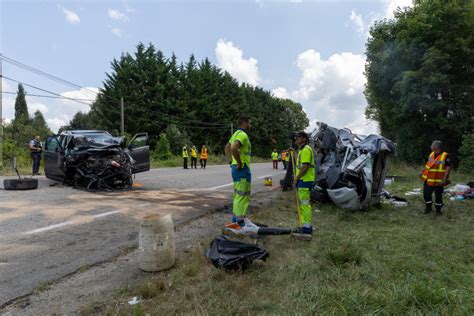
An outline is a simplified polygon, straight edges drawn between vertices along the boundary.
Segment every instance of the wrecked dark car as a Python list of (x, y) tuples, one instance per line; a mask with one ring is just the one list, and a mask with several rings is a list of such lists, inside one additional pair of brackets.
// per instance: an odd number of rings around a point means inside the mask
[(353, 134), (349, 129), (339, 129), (331, 127), (324, 123), (318, 122), (317, 127), (311, 134), (311, 141), (316, 154), (316, 180), (312, 192), (312, 199), (316, 201), (331, 201), (339, 207), (346, 209), (365, 209), (380, 202), (387, 169), (388, 156), (396, 154), (396, 145), (390, 140), (381, 136), (373, 134), (366, 136)]
[(133, 182), (132, 174), (148, 171), (150, 167), (148, 137), (146, 133), (136, 134), (126, 147), (124, 137), (114, 137), (106, 131), (86, 130), (77, 130), (75, 131), (65, 131), (58, 135), (47, 137), (44, 153), (45, 167), (45, 174), (47, 178), (58, 181), (71, 186), (84, 188), (89, 191), (121, 189), (131, 189)]

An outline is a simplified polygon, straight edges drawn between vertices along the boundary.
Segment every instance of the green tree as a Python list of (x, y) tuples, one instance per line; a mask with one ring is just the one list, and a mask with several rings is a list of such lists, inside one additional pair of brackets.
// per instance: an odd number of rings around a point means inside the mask
[(154, 151), (154, 157), (159, 159), (162, 160), (170, 159), (172, 155), (171, 150), (170, 144), (165, 133), (161, 133), (159, 137), (159, 138), (158, 142)]
[[(186, 63), (178, 65), (175, 54), (168, 59), (151, 44), (147, 46), (139, 42), (134, 54), (125, 53), (118, 59), (112, 60), (112, 71), (108, 74), (100, 93), (93, 105), (88, 115), (96, 128), (105, 129), (117, 135), (119, 128), (120, 116), (119, 99), (124, 98), (125, 127), (126, 133), (149, 132), (151, 149), (158, 146), (160, 133), (165, 132), (173, 153), (179, 154), (184, 144), (199, 146), (204, 143), (209, 145), (209, 151), (216, 153), (221, 153), (230, 136), (230, 127), (243, 114), (251, 116), (256, 130), (251, 132), (254, 154), (266, 156), (270, 148), (286, 145), (288, 132), (292, 130), (303, 129), (307, 126), (308, 120), (300, 105), (288, 100), (281, 100), (273, 97), (269, 91), (244, 84), (240, 85), (234, 78), (211, 63), (209, 59), (198, 61), (192, 54)], [(71, 124), (80, 119), (75, 117)]]
[(14, 116), (14, 120), (17, 125), (25, 125), (29, 123), (29, 119), (28, 108), (25, 95), (25, 91), (22, 84), (18, 84), (18, 90), (14, 106), (15, 110)]
[(462, 145), (459, 151), (459, 156), (460, 162), (459, 169), (469, 175), (474, 176), (473, 165), (474, 167), (474, 133), (464, 135)]
[(471, 1), (415, 1), (413, 8), (408, 8), (403, 11), (397, 11), (393, 20), (378, 21), (371, 29), (366, 51), (367, 57), (366, 73), (367, 83), (365, 92), (368, 103), (366, 111), (367, 117), (378, 122), (383, 135), (395, 141), (398, 145), (399, 155), (408, 162), (419, 162), (426, 158), (430, 143), (436, 139), (442, 140), (447, 150), (452, 154), (456, 164), (458, 150), (462, 141), (462, 135), (472, 132), (474, 88), (474, 10)]

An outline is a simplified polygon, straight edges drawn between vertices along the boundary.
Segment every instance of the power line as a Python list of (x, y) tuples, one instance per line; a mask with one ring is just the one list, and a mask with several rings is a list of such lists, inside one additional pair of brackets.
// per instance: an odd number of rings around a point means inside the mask
[(97, 92), (92, 90), (81, 86), (70, 81), (61, 78), (31, 66), (27, 65), (4, 55), (0, 55), (0, 58), (9, 63), (16, 66), (29, 71), (50, 79), (57, 82), (77, 88), (87, 91), (96, 95), (99, 93)]
[[(25, 93), (25, 96), (36, 97), (46, 98), (59, 99), (73, 99), (77, 101), (88, 101), (92, 102), (95, 100), (89, 99), (73, 98), (69, 98), (62, 96), (45, 95), (41, 95), (35, 94)], [(18, 93), (16, 92), (2, 91), (3, 94), (17, 95)]]
[(2, 77), (13, 82), (15, 82), (31, 88), (36, 89), (43, 92), (47, 93), (66, 99), (79, 103), (89, 106), (91, 104), (80, 101), (78, 101), (73, 98), (66, 97), (51, 91), (34, 86), (17, 80), (12, 78), (6, 77), (8, 76), (4, 76)]

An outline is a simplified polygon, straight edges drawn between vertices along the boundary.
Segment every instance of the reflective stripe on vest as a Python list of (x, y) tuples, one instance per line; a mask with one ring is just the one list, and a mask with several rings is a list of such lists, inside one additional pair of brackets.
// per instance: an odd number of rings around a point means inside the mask
[(429, 157), (428, 161), (426, 164), (421, 177), (423, 181), (425, 181), (430, 186), (439, 186), (443, 184), (444, 180), (443, 180), (446, 174), (446, 158), (449, 153), (443, 152), (435, 158), (435, 154), (436, 153), (432, 152)]

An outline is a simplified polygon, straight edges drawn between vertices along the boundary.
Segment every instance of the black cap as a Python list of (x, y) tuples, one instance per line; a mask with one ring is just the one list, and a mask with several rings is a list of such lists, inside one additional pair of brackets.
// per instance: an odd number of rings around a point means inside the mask
[(306, 139), (310, 139), (309, 138), (307, 133), (303, 131), (300, 131), (296, 133), (296, 137), (302, 137)]

